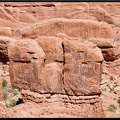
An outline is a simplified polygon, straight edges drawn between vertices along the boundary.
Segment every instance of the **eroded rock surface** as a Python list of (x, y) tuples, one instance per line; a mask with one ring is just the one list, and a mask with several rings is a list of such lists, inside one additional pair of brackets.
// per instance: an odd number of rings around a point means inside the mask
[[(29, 102), (33, 102), (38, 105), (42, 106), (40, 111), (35, 112), (34, 115), (41, 117), (54, 116), (65, 115), (63, 114), (70, 115), (74, 117), (105, 117), (106, 114), (103, 108), (102, 98), (101, 100), (100, 96), (102, 92), (100, 88), (101, 83), (104, 77), (103, 73), (115, 74), (113, 75), (119, 74), (119, 61), (120, 57), (119, 46), (120, 29), (116, 25), (119, 20), (114, 16), (118, 16), (118, 12), (116, 10), (114, 15), (110, 15), (115, 12), (112, 11), (115, 6), (118, 10), (117, 4), (104, 3), (106, 4), (104, 6), (103, 3), (91, 3), (81, 2), (77, 3), (75, 2), (71, 3), (65, 2), (39, 2), (41, 3), (33, 2), (1, 2), (0, 5), (0, 51), (0, 62), (9, 62), (9, 69), (11, 84), (14, 88), (16, 88), (20, 90), (22, 94), (22, 98), (25, 103)], [(2, 89), (0, 86), (0, 100), (2, 100), (3, 92), (2, 94)], [(14, 116), (17, 117), (21, 117), (18, 111)], [(29, 111), (30, 113), (23, 117), (29, 117), (29, 114), (34, 111)], [(0, 113), (0, 117), (5, 116)], [(19, 105), (14, 108), (18, 109)], [(116, 90), (116, 94), (120, 93)], [(112, 10), (108, 7), (111, 6)], [(2, 79), (0, 82), (2, 85)], [(8, 108), (8, 112), (10, 112)]]

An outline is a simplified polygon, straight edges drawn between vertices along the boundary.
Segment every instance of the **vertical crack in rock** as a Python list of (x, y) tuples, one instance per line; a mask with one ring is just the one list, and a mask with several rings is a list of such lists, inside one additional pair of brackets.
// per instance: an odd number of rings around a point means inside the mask
[(62, 43), (63, 56), (63, 65), (62, 76), (62, 80), (63, 86), (63, 90), (65, 90), (64, 87), (64, 71), (65, 59), (65, 53), (64, 44)]

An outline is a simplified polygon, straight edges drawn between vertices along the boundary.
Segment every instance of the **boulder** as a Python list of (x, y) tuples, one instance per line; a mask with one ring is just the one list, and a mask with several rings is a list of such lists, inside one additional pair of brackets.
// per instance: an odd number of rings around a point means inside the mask
[(99, 90), (99, 86), (101, 78), (102, 69), (101, 62), (103, 61), (103, 57), (100, 49), (96, 47), (97, 46), (93, 44), (88, 42), (89, 41), (83, 42), (79, 42), (79, 40), (77, 41), (68, 40), (63, 42), (64, 46), (65, 53), (65, 57), (64, 74), (64, 86), (65, 94), (74, 95), (90, 95), (99, 94), (102, 92)]
[(63, 63), (64, 62), (63, 51), (62, 40), (60, 38), (52, 36), (40, 36), (36, 39), (38, 43), (41, 47), (45, 53), (46, 54), (46, 58), (45, 63), (49, 63), (54, 62)]
[(11, 41), (8, 46), (8, 54), (10, 62), (9, 65), (10, 69), (10, 77), (12, 86), (19, 89), (28, 89), (35, 92), (39, 92), (40, 87), (41, 89), (40, 78), (40, 73), (45, 64), (44, 63), (45, 58), (45, 54), (41, 47), (39, 45), (35, 40), (28, 40), (22, 41), (24, 40), (18, 41), (20, 40), (13, 40), (15, 41)]
[(9, 59), (8, 52), (8, 45), (10, 42), (11, 41), (15, 39), (8, 37), (4, 36), (0, 36), (0, 59), (1, 61), (7, 59)]
[(113, 40), (113, 45), (110, 49), (109, 47), (101, 49), (105, 60), (108, 61), (114, 61), (120, 58), (120, 37), (118, 36), (117, 36), (113, 39), (114, 41)]
[(56, 36), (57, 33), (60, 32), (65, 34), (71, 37), (79, 37), (84, 39), (92, 37), (110, 38), (113, 38), (115, 36), (116, 32), (112, 30), (112, 27), (108, 24), (104, 22), (99, 22), (90, 20), (74, 19), (57, 18), (53, 19), (51, 19), (40, 22), (41, 23), (36, 23), (27, 27), (24, 27), (17, 30), (18, 33), (18, 30), (20, 35), (21, 33), (22, 38), (37, 38), (39, 36)]
[(114, 38), (89, 38), (87, 39), (90, 43), (91, 42), (97, 45), (98, 47), (103, 48), (110, 48), (114, 46)]
[(31, 62), (33, 60), (42, 60), (40, 61), (44, 60), (45, 56), (45, 54), (41, 47), (39, 45), (35, 40), (21, 40), (21, 41), (13, 39), (15, 40), (13, 41), (11, 41), (8, 47), (8, 53), (10, 61), (12, 60), (13, 61), (18, 62), (16, 61), (21, 62)]

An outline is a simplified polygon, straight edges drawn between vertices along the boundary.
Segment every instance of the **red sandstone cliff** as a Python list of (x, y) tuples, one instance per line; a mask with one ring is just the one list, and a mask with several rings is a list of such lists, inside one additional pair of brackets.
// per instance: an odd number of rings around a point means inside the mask
[[(11, 114), (5, 117), (106, 117), (106, 111), (104, 107), (106, 102), (106, 98), (102, 96), (103, 90), (106, 84), (106, 80), (108, 76), (115, 76), (115, 79), (118, 84), (120, 66), (119, 65), (120, 57), (119, 46), (119, 36), (120, 32), (119, 23), (119, 3), (107, 2), (103, 4), (102, 2), (98, 3), (86, 2), (0, 2), (0, 62), (8, 62), (10, 81), (12, 87), (20, 90), (22, 97), (24, 103), (13, 107), (13, 109), (18, 111), (14, 114), (9, 107), (3, 109), (7, 112)], [(0, 101), (3, 98), (2, 87), (0, 87)], [(119, 94), (119, 89), (112, 92), (112, 94)], [(31, 109), (27, 109), (27, 104), (31, 105)], [(114, 84), (108, 80), (107, 84)], [(21, 109), (23, 113), (17, 112)], [(4, 117), (1, 112), (0, 117)], [(119, 95), (115, 97), (119, 99)], [(38, 107), (33, 107), (32, 104)], [(2, 78), (0, 83), (2, 84)], [(23, 104), (24, 110), (22, 107)], [(39, 108), (39, 104), (41, 108)]]

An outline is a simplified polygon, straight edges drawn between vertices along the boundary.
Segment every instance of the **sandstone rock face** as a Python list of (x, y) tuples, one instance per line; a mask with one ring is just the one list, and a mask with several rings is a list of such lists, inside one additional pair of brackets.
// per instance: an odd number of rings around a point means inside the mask
[(11, 20), (9, 21), (16, 22), (16, 19), (5, 11), (3, 7), (0, 7), (0, 14), (2, 19)]
[[(19, 89), (22, 93), (23, 101), (25, 102), (30, 101), (35, 102), (41, 105), (44, 104), (47, 106), (52, 106), (46, 114), (49, 113), (49, 116), (53, 111), (53, 114), (63, 113), (74, 116), (79, 117), (105, 117), (105, 113), (102, 105), (102, 101), (100, 98), (101, 93), (100, 86), (101, 78), (103, 71), (103, 67), (107, 70), (115, 74), (116, 71), (119, 75), (120, 47), (119, 38), (120, 33), (120, 29), (115, 26), (117, 20), (111, 15), (110, 8), (108, 8), (109, 4), (100, 3), (100, 5), (91, 3), (79, 2), (80, 3), (72, 2), (74, 3), (64, 2), (42, 2), (38, 3), (34, 2), (13, 2), (1, 2), (0, 7), (0, 61), (9, 61), (9, 69), (11, 82), (12, 86)], [(112, 10), (116, 5), (115, 4), (111, 6)], [(2, 96), (3, 92), (0, 92), (0, 96)], [(40, 115), (44, 114), (41, 111), (39, 114)], [(118, 14), (117, 10), (115, 14)], [(0, 91), (2, 91), (1, 87)]]
[[(36, 114), (40, 115), (42, 118), (42, 115), (44, 115), (43, 117), (47, 116), (48, 114), (48, 118), (50, 116), (56, 116), (57, 114), (69, 115), (73, 117), (79, 117), (83, 118), (85, 117), (89, 118), (93, 117), (94, 118), (102, 116), (105, 116), (103, 109), (100, 109), (102, 104), (101, 100), (98, 95), (90, 96), (72, 96), (57, 94), (49, 95), (51, 94), (45, 94), (44, 96), (41, 94), (35, 93), (28, 90), (22, 90), (22, 92), (23, 98), (25, 102), (28, 101), (33, 101), (40, 105), (41, 109), (42, 108), (42, 104), (44, 100), (44, 106), (46, 109), (39, 111), (36, 112)], [(64, 116), (61, 117), (64, 118)]]
[(112, 48), (114, 45), (114, 39), (112, 38), (107, 38), (109, 39), (105, 38), (97, 38), (93, 37), (95, 38), (90, 38), (86, 39), (90, 42), (91, 42), (95, 44), (100, 48)]
[(46, 64), (46, 65), (41, 72), (41, 84), (43, 89), (40, 91), (38, 92), (43, 93), (41, 92), (46, 93), (55, 93), (53, 94), (58, 93), (62, 93), (62, 71), (59, 66), (55, 63), (53, 62), (54, 63)]
[(3, 59), (8, 59), (9, 58), (8, 55), (8, 44), (9, 44), (11, 40), (14, 40), (8, 37), (2, 36), (0, 36), (0, 61), (5, 60)]
[[(55, 18), (57, 19), (52, 19), (41, 22), (40, 23), (36, 23), (30, 26), (22, 28), (18, 30), (22, 37), (23, 38), (37, 38), (37, 36), (54, 36), (59, 32), (63, 33), (71, 37), (79, 37), (85, 39), (91, 37), (96, 37), (107, 38), (111, 38), (115, 36), (115, 31), (113, 31), (111, 26), (108, 25), (110, 24), (95, 21), (87, 20), (70, 19), (60, 18)], [(79, 29), (80, 28), (82, 29)]]
[(41, 46), (43, 50), (46, 54), (46, 58), (45, 63), (57, 62), (60, 63), (58, 62), (63, 62), (64, 61), (63, 56), (63, 50), (62, 43), (62, 39), (58, 38), (59, 37), (47, 36), (49, 37), (45, 36), (39, 36), (36, 40), (40, 46)]
[(40, 80), (39, 74), (42, 69), (44, 65), (45, 54), (41, 47), (40, 47), (36, 41), (29, 40), (23, 41), (15, 41), (13, 40), (8, 46), (8, 53), (10, 61), (10, 66), (11, 82), (12, 82), (14, 87), (16, 87), (20, 89), (30, 89), (32, 91), (36, 91), (38, 92), (41, 87), (41, 84), (39, 84)]
[[(53, 37), (51, 36), (47, 37), (43, 36), (33, 40), (28, 39), (20, 40), (14, 40), (16, 39), (11, 40), (9, 44), (8, 45), (8, 54), (10, 62), (9, 65), (10, 72), (11, 82), (14, 87), (19, 89), (22, 90), (29, 90), (33, 92), (44, 94), (56, 94), (72, 96), (91, 96), (91, 99), (94, 99), (94, 95), (100, 95), (101, 93), (100, 89), (99, 88), (99, 84), (101, 80), (101, 76), (102, 70), (101, 64), (103, 60), (103, 57), (100, 49), (93, 43), (80, 39), (74, 39), (70, 37), (63, 39), (59, 37)], [(100, 106), (98, 114), (97, 113), (95, 117), (103, 116), (105, 115), (101, 105)], [(88, 105), (92, 111), (93, 112), (97, 111), (98, 110), (93, 110), (92, 106), (89, 106), (89, 102)], [(31, 97), (27, 97), (25, 98), (23, 97), (25, 100), (32, 99)], [(97, 104), (101, 104), (101, 100), (97, 100)], [(57, 101), (60, 98), (56, 98)], [(79, 110), (82, 107), (78, 107)], [(86, 115), (83, 116), (90, 117), (85, 114)], [(79, 113), (80, 112), (78, 112), (77, 117)], [(82, 103), (82, 101), (79, 102)], [(23, 95), (24, 96), (24, 92)]]
[(11, 37), (12, 35), (12, 29), (9, 27), (0, 27), (0, 35), (5, 36)]
[(83, 42), (69, 40), (64, 42), (65, 56), (64, 74), (64, 88), (67, 93), (67, 94), (74, 95), (87, 95), (100, 94), (99, 85), (101, 73), (101, 63), (96, 63), (98, 62), (102, 62), (103, 58), (102, 54), (101, 53), (100, 49), (97, 48), (94, 44), (87, 42)]
[(114, 20), (113, 19), (104, 9), (97, 5), (96, 6), (91, 8), (90, 11), (90, 15), (95, 17), (98, 21), (104, 21), (110, 24), (114, 24)]
[[(38, 19), (43, 20), (43, 19), (56, 18), (56, 17), (59, 18), (77, 19), (85, 19), (98, 20), (102, 20), (111, 24), (115, 23), (114, 22), (113, 18), (106, 12), (104, 12), (109, 5), (110, 4), (106, 4), (106, 6), (103, 6), (103, 4), (100, 4), (100, 6), (97, 6), (97, 3), (93, 4), (94, 3), (76, 2), (72, 2), (72, 4), (67, 2), (50, 2), (34, 3), (36, 2), (19, 3), (13, 2), (15, 3), (5, 3), (0, 6), (8, 6), (18, 8), (23, 11), (23, 10), (28, 12), (34, 16)], [(94, 7), (95, 8), (94, 11), (90, 9)], [(92, 3), (92, 7), (91, 6)]]
[[(94, 2), (90, 2), (88, 3), (90, 8), (91, 8), (97, 4), (98, 6), (99, 4), (99, 7), (103, 8), (109, 15), (110, 16), (111, 16), (115, 24), (118, 23), (119, 25), (119, 12), (118, 12), (120, 8), (119, 7), (120, 3), (118, 2), (104, 2), (104, 4), (101, 2), (97, 3), (99, 2), (95, 3), (97, 2), (92, 3)], [(110, 18), (110, 17), (109, 16), (109, 18)]]
[[(22, 78), (24, 82), (24, 77), (26, 78), (25, 81), (27, 82), (25, 86), (23, 85), (23, 89), (29, 89), (24, 87), (27, 86), (28, 81), (26, 77), (30, 76), (29, 77), (29, 78), (32, 83), (32, 72), (32, 67), (38, 70), (38, 74), (33, 72), (33, 76), (35, 80), (33, 83), (33, 87), (35, 83), (35, 85), (40, 86), (35, 88), (37, 92), (41, 92), (45, 93), (43, 91), (47, 92), (51, 92), (51, 88), (52, 86), (54, 89), (54, 85), (50, 82), (55, 82), (59, 88), (58, 93), (62, 93), (72, 95), (86, 95), (91, 94), (95, 92), (98, 92), (95, 94), (100, 94), (99, 87), (99, 85), (101, 73), (101, 64), (100, 64), (103, 60), (103, 55), (102, 57), (101, 51), (95, 44), (89, 43), (88, 45), (88, 41), (81, 42), (80, 40), (66, 40), (62, 41), (56, 42), (56, 38), (52, 37), (49, 42), (49, 40), (45, 40), (41, 37), (37, 40), (44, 50), (40, 49), (41, 47), (37, 45), (36, 41), (32, 40), (18, 41), (12, 40), (8, 46), (8, 53), (10, 61), (10, 69), (12, 76), (13, 83), (15, 84), (19, 83), (18, 86), (20, 86), (20, 81), (22, 85), (23, 84), (22, 80)], [(90, 77), (93, 81), (90, 82), (90, 86), (85, 87), (85, 81), (91, 81), (86, 79)], [(69, 89), (66, 88), (74, 89), (68, 85), (73, 83), (72, 87), (74, 87), (74, 88), (76, 92), (72, 92), (71, 93)], [(49, 46), (50, 42), (54, 41), (53, 42), (56, 47), (56, 48), (53, 49), (53, 44)], [(89, 69), (93, 70), (90, 75), (89, 73)], [(78, 89), (81, 84), (83, 88)], [(97, 90), (94, 91), (95, 87), (99, 89)], [(53, 94), (57, 91), (52, 90)], [(62, 73), (64, 76), (64, 78), (62, 78)], [(75, 80), (77, 80), (72, 82), (73, 78)], [(49, 88), (50, 86), (50, 90), (45, 90)], [(54, 49), (56, 51), (56, 55), (54, 51)], [(29, 72), (31, 73), (29, 76), (28, 74)], [(78, 72), (82, 72), (79, 75)], [(82, 92), (82, 91), (84, 87), (84, 92)], [(45, 60), (49, 62), (46, 62), (45, 64)], [(47, 75), (48, 73), (49, 71), (49, 76)], [(24, 75), (25, 70), (26, 74)], [(64, 74), (61, 72), (64, 71)], [(16, 79), (20, 78), (20, 80)], [(81, 82), (83, 82), (83, 86), (82, 84)], [(17, 87), (17, 85), (13, 85), (15, 86)], [(85, 76), (81, 76), (84, 75), (85, 73)], [(38, 82), (34, 82), (37, 81), (38, 79)], [(71, 80), (68, 79), (71, 78)], [(18, 87), (22, 89), (21, 87)], [(47, 41), (48, 43), (45, 42)], [(45, 55), (46, 52), (46, 57)], [(97, 62), (99, 63), (94, 63)], [(43, 65), (46, 64), (45, 66)], [(81, 81), (80, 83), (78, 82)], [(48, 87), (43, 87), (46, 86)]]

